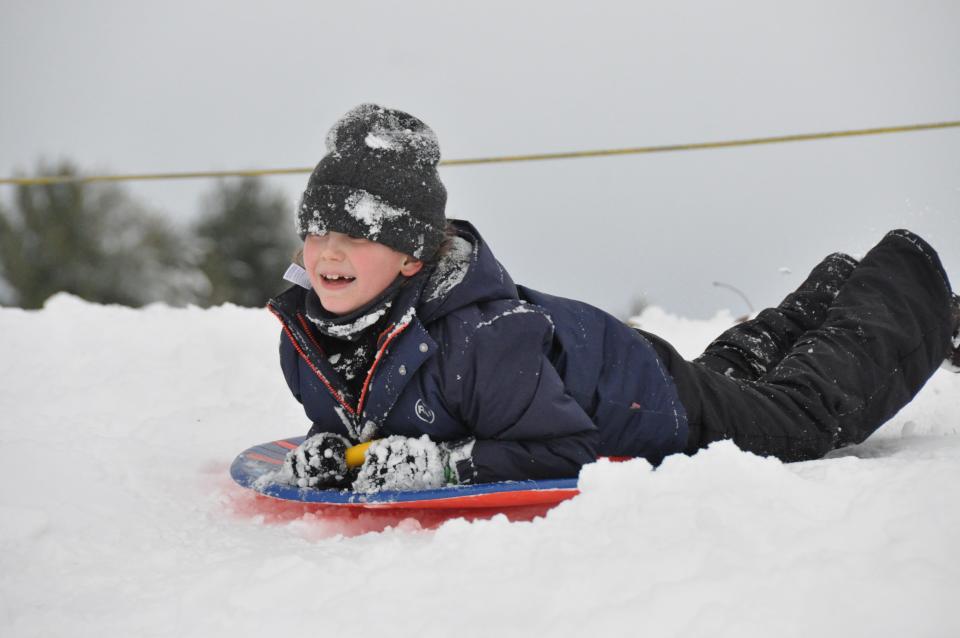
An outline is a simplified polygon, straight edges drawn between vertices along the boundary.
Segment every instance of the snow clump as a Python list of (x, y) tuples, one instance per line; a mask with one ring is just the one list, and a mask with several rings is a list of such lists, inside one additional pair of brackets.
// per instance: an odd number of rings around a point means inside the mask
[(345, 207), (350, 215), (367, 226), (369, 239), (376, 241), (381, 233), (384, 222), (390, 219), (410, 215), (410, 212), (403, 208), (394, 206), (390, 204), (373, 194), (361, 189), (356, 189), (347, 199)]

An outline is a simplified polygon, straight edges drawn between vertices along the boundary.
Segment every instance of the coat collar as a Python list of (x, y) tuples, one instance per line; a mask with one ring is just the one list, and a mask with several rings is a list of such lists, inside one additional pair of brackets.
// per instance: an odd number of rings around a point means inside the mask
[(268, 308), (280, 321), (286, 334), (301, 358), (320, 380), (336, 403), (335, 412), (353, 438), (360, 441), (369, 440), (375, 436), (401, 393), (423, 363), (437, 351), (437, 345), (417, 316), (416, 307), (425, 278), (401, 289), (390, 311), (388, 326), (378, 337), (376, 350), (371, 366), (367, 372), (358, 402), (352, 406), (346, 399), (345, 382), (328, 361), (321, 346), (312, 335), (305, 316), (305, 303), (307, 291), (295, 285), (268, 302)]

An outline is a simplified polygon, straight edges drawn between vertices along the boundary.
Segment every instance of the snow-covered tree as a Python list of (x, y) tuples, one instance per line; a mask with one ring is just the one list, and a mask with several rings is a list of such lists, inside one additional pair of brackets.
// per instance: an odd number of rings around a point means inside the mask
[(267, 190), (262, 180), (255, 178), (245, 178), (238, 180), (221, 181), (213, 192), (206, 197), (201, 217), (194, 226), (193, 233), (198, 241), (199, 267), (210, 283), (205, 295), (206, 301), (211, 304), (230, 302), (246, 306), (263, 306), (267, 300), (287, 286), (281, 277), (297, 246), (297, 240), (291, 208), (284, 195)]
[[(6, 296), (3, 302), (28, 308), (39, 308), (51, 294), (62, 291), (72, 293), (90, 301), (137, 306), (156, 301), (178, 304), (196, 301), (199, 281), (193, 272), (181, 238), (167, 223), (135, 202), (117, 185), (71, 182), (45, 185), (17, 186), (12, 210), (0, 209), (0, 278), (5, 282)], [(51, 170), (41, 164), (38, 175), (77, 175), (77, 170), (68, 162), (62, 162)]]

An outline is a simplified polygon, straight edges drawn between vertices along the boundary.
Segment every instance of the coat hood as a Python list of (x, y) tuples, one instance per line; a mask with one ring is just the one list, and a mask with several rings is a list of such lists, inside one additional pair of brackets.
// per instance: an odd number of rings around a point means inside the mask
[(428, 323), (466, 306), (497, 300), (518, 299), (517, 288), (510, 276), (496, 258), (475, 227), (466, 221), (448, 220), (455, 233), (451, 240), (450, 250), (435, 265), (424, 286), (416, 312), (423, 323)]

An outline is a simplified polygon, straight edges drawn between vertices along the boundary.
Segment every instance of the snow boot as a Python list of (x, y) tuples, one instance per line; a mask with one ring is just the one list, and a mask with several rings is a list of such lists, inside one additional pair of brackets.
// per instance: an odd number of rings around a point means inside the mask
[(952, 299), (952, 309), (953, 329), (951, 333), (951, 348), (947, 358), (944, 362), (943, 367), (955, 373), (960, 373), (960, 295), (953, 294)]

